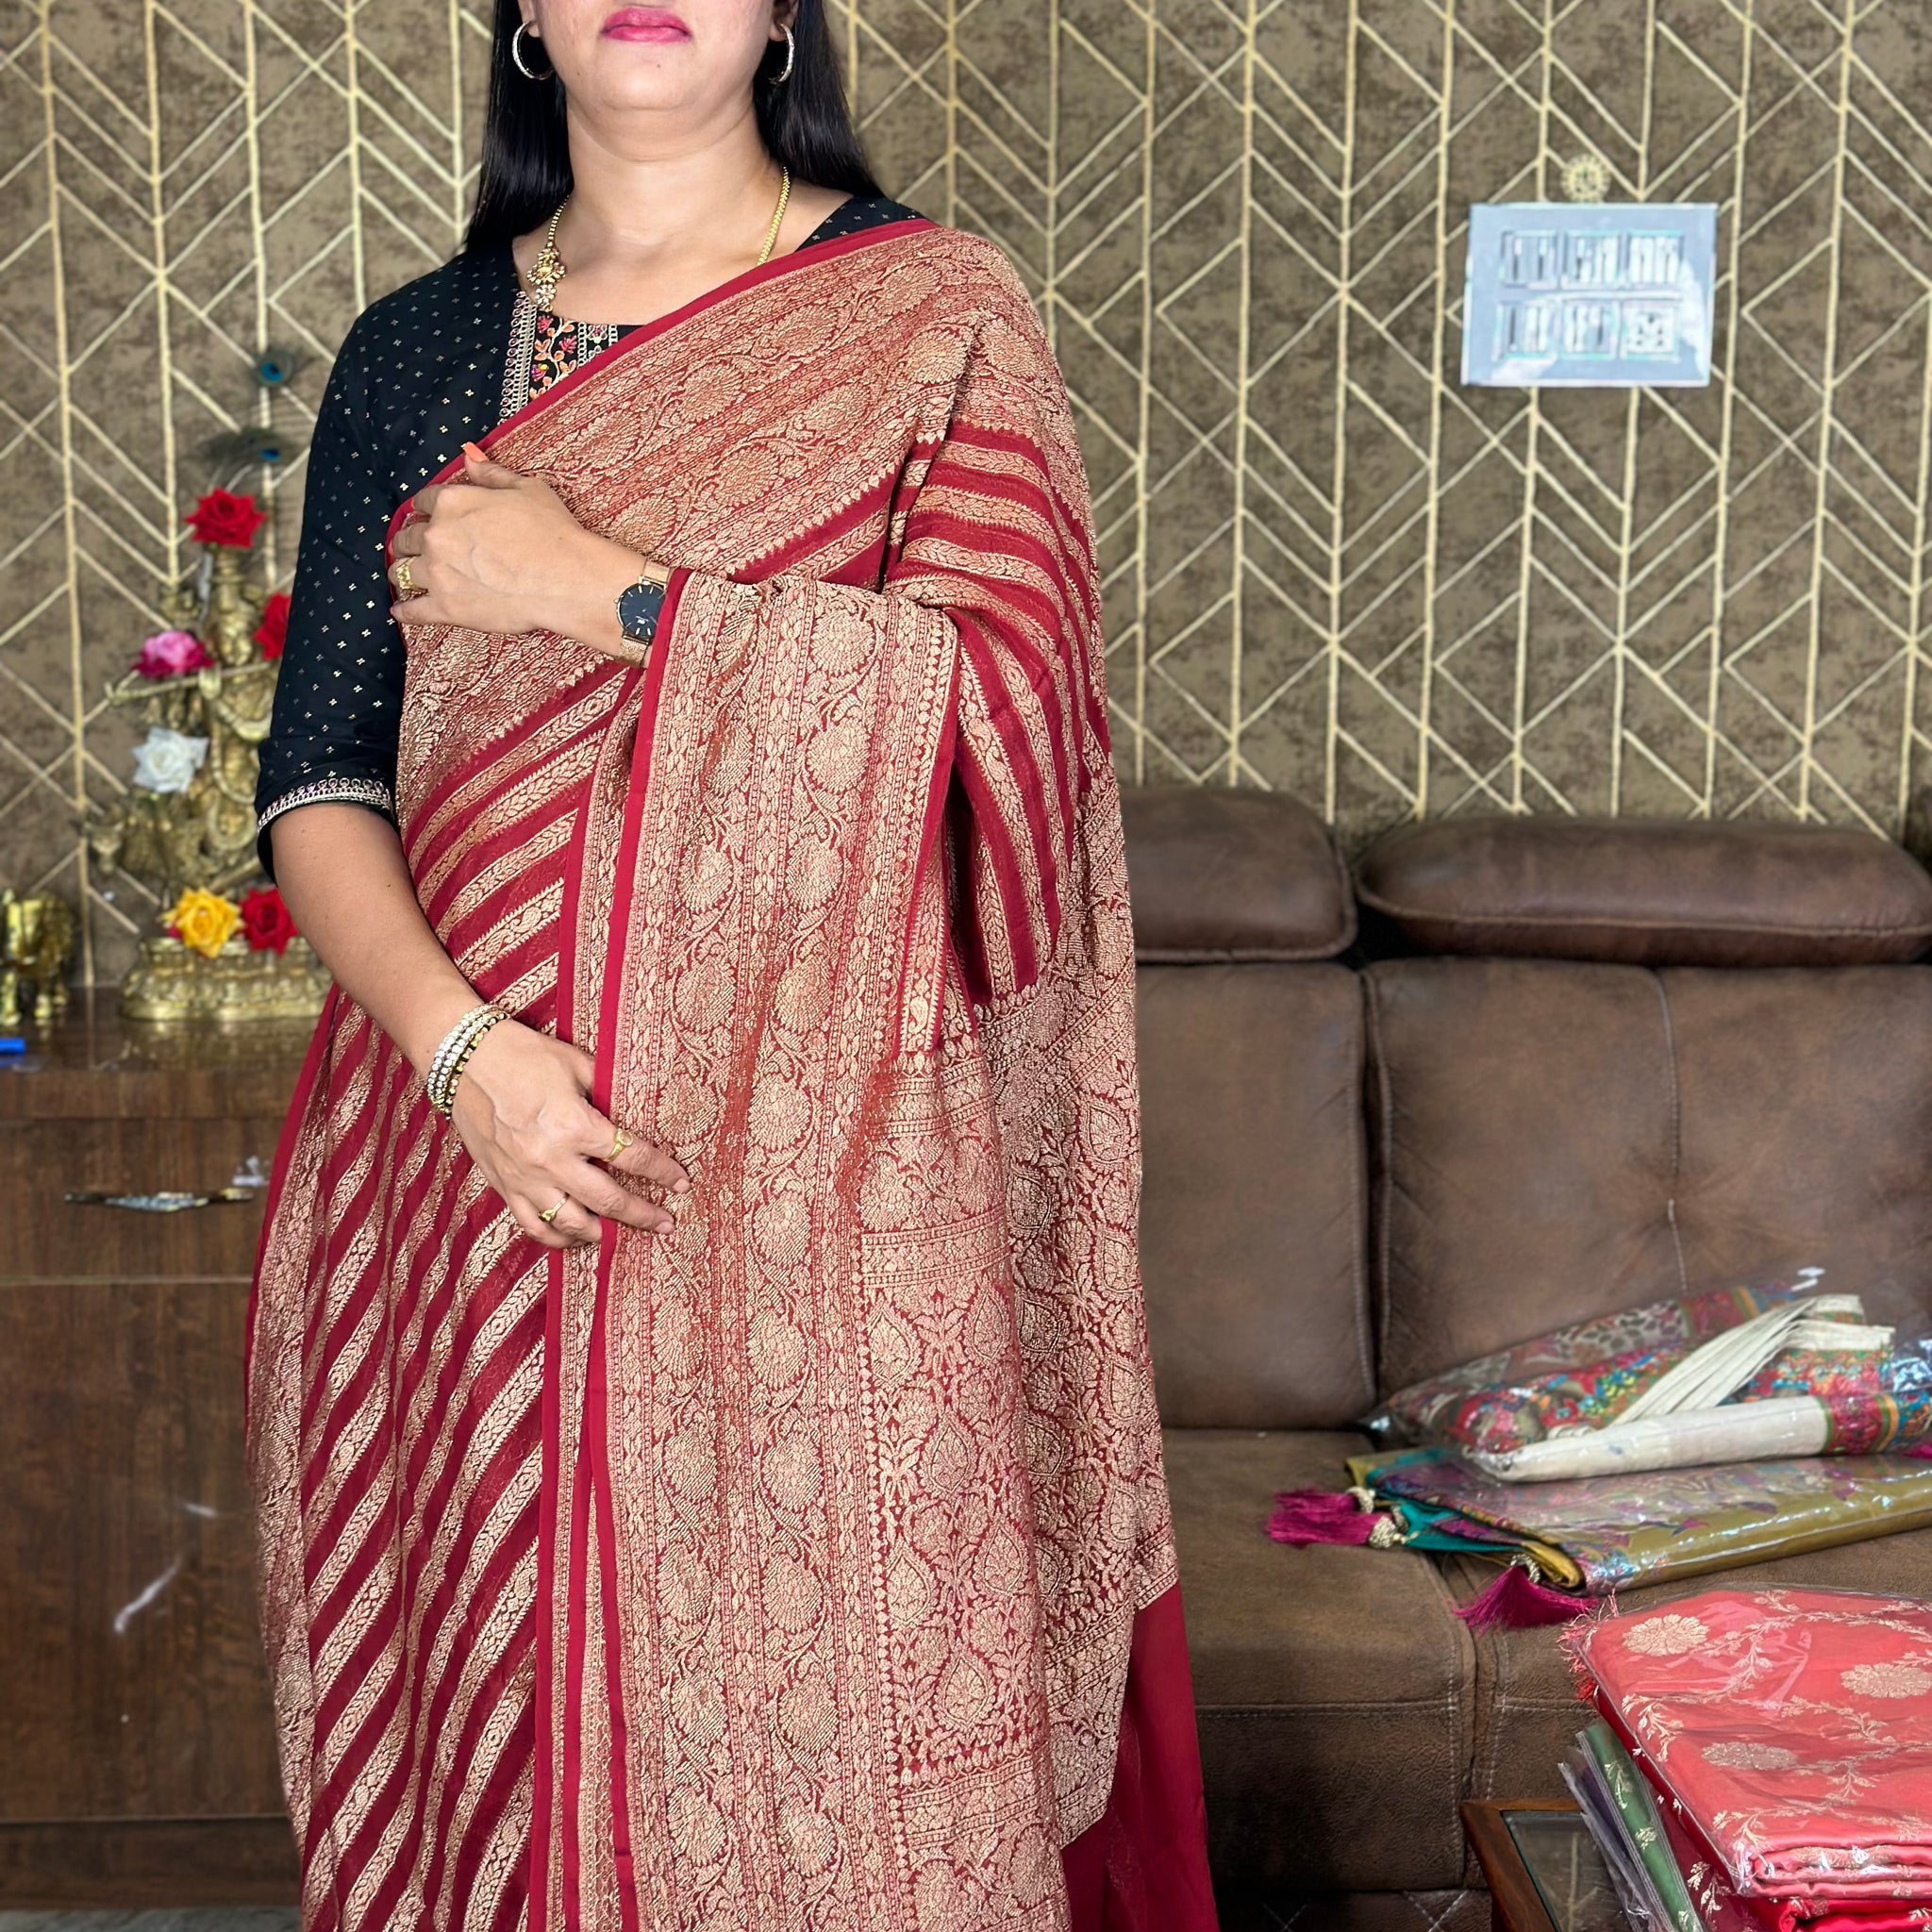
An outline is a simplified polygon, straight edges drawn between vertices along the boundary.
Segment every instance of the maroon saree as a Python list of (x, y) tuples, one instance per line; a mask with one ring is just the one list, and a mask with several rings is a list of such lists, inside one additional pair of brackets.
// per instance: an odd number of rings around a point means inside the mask
[(675, 1230), (553, 1252), (522, 1236), (393, 1045), (338, 988), (319, 1023), (275, 1161), (250, 1324), (248, 1454), (259, 1508), (264, 1623), (308, 1928), (847, 1928), (896, 1932), (1210, 1928), (1194, 1731), (1137, 1257), (1140, 1150), (1131, 940), (1085, 480), (1062, 384), (1024, 290), (995, 248), (910, 222), (789, 257), (625, 339), (495, 430), (490, 454), (552, 483), (584, 524), (678, 564), (647, 665), (622, 665), (564, 638), (411, 627), (396, 792), (403, 841), (422, 908), (477, 992), (595, 1055), (594, 1102), (691, 1170)]

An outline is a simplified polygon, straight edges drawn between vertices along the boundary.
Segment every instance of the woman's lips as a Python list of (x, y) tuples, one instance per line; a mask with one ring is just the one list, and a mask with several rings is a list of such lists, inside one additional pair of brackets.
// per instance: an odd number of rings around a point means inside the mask
[(691, 39), (690, 30), (678, 16), (665, 8), (651, 7), (627, 7), (618, 10), (608, 19), (602, 30), (602, 37), (635, 42), (665, 42)]

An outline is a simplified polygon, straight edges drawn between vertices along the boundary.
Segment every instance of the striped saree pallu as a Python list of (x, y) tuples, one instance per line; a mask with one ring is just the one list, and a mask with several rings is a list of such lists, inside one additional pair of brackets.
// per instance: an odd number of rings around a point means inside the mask
[(647, 664), (620, 664), (566, 639), (412, 626), (396, 792), (406, 855), (425, 914), (477, 992), (595, 1056), (594, 1103), (691, 1169), (675, 1230), (553, 1252), (522, 1236), (393, 1045), (339, 989), (329, 995), (277, 1154), (250, 1324), (249, 1455), (260, 1512), (263, 1617), (308, 1927), (1013, 1928), (1068, 1924), (1060, 1851), (1107, 1808), (1135, 1617), (1175, 1582), (1135, 1241), (1140, 1174), (1131, 941), (1085, 482), (1061, 382), (1023, 287), (994, 249), (911, 222), (785, 258), (619, 343), (493, 432), (491, 457), (551, 482), (583, 524), (678, 564)]

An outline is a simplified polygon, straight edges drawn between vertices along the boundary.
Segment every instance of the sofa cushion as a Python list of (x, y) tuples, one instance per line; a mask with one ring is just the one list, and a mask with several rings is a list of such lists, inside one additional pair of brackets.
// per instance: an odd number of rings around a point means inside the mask
[(1353, 1433), (1174, 1430), (1165, 1442), (1204, 1765), (1210, 1847), (1218, 1890), (1374, 1891), (1457, 1888), (1466, 1865), (1457, 1807), (1473, 1740), (1473, 1643), (1430, 1560), (1408, 1553), (1330, 1547), (1293, 1550), (1271, 1541), (1264, 1530), (1275, 1492), (1297, 1488), (1336, 1489), (1365, 1439)]
[(1898, 845), (1858, 828), (1791, 824), (1486, 815), (1409, 824), (1378, 839), (1359, 858), (1356, 874), (1360, 900), (1414, 944), (1437, 952), (1704, 966), (1863, 964), (1914, 960), (1932, 943), (1932, 874)]
[[(1553, 1627), (1484, 1632), (1477, 1641), (1478, 1739), (1468, 1796), (1496, 1800), (1565, 1797), (1557, 1759), (1587, 1719)], [(1932, 1530), (1926, 1528), (1618, 1593), (1618, 1610), (1634, 1611), (1718, 1585), (1756, 1589), (1786, 1585), (1932, 1597)], [(1458, 1601), (1466, 1601), (1495, 1577), (1494, 1568), (1471, 1558), (1453, 1558), (1446, 1567)]]
[(1363, 1029), (1359, 979), (1340, 965), (1141, 966), (1136, 998), (1143, 1145), (1141, 1256), (1160, 1411), (1169, 1424), (1269, 1427), (1339, 1426), (1353, 1423), (1374, 1404), (1366, 1257), (1366, 1159), (1361, 1112)]
[(1170, 962), (1213, 959), (1293, 961), (1333, 958), (1349, 948), (1356, 934), (1356, 909), (1348, 872), (1330, 830), (1318, 814), (1285, 793), (1203, 786), (1123, 787), (1122, 805), (1137, 953), (1142, 959)]
[(1874, 1320), (1908, 1320), (1932, 1308), (1932, 973), (1907, 966), (1724, 972), (1515, 960), (1409, 959), (1379, 962), (1368, 971), (1379, 1375), (1389, 1391), (1574, 1321), (1692, 1291), (1775, 1278), (1807, 1263), (1824, 1267), (1825, 1291), (1863, 1294)]

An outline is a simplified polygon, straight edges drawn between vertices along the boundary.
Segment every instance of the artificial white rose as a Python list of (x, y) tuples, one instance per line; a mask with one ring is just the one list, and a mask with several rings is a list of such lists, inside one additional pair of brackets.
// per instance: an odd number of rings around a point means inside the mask
[(209, 739), (184, 734), (162, 725), (152, 726), (145, 741), (136, 749), (135, 786), (158, 793), (178, 793), (186, 790), (208, 755)]

